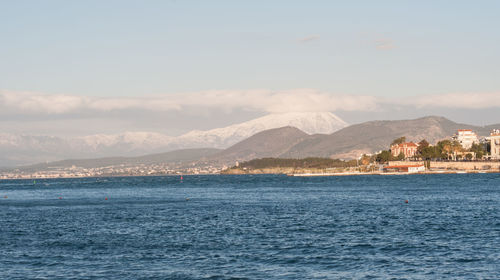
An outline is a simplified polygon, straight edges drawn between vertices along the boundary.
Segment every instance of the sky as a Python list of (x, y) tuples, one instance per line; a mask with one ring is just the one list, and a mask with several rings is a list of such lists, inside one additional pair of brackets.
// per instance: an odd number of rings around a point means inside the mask
[(351, 124), (376, 119), (405, 119), (433, 115), (444, 116), (459, 122), (482, 125), (500, 123), (500, 30), (500, 1), (201, 1), (69, 1), (65, 0), (31, 1), (0, 1), (0, 131), (10, 133), (56, 135), (68, 135), (138, 131), (155, 131), (175, 136), (193, 129), (209, 129), (244, 121), (270, 113), (297, 111), (331, 111)]

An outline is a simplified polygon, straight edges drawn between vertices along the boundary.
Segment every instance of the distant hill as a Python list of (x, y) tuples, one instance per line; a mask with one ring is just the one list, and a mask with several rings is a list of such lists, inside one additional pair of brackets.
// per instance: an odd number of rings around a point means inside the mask
[(256, 134), (218, 153), (208, 157), (208, 160), (219, 163), (233, 163), (236, 161), (246, 161), (252, 159), (264, 157), (277, 157), (286, 152), (292, 147), (310, 136), (306, 133), (294, 127), (287, 126), (280, 128), (267, 130)]
[(329, 135), (315, 135), (304, 140), (293, 147), (285, 153), (280, 156), (284, 157), (299, 158), (314, 156), (319, 157), (354, 158), (364, 153), (371, 153), (389, 148), (389, 144), (395, 139), (402, 136), (406, 136), (408, 141), (412, 141), (417, 142), (425, 138), (429, 143), (434, 143), (451, 136), (459, 129), (471, 129), (484, 136), (488, 135), (491, 127), (481, 127), (470, 125), (456, 123), (443, 117), (432, 116), (411, 120), (381, 121), (372, 121), (347, 127)]
[(235, 144), (255, 134), (266, 130), (288, 126), (296, 127), (307, 133), (331, 133), (349, 125), (331, 112), (289, 112), (287, 113), (271, 114), (241, 123), (234, 124), (229, 126), (204, 131), (196, 130), (175, 137), (153, 132), (127, 132), (116, 134), (100, 134), (77, 137), (65, 137), (30, 135), (18, 135), (6, 133), (0, 133), (0, 167), (8, 167), (35, 164), (39, 162), (55, 161), (70, 158), (107, 158), (119, 156), (132, 157), (148, 154), (159, 153), (183, 149), (204, 148), (218, 148), (223, 149)]
[(431, 143), (435, 143), (440, 140), (449, 138), (459, 129), (471, 129), (475, 131), (481, 136), (487, 136), (492, 128), (500, 128), (500, 125), (491, 125), (484, 127), (456, 123), (443, 117), (432, 116), (411, 120), (381, 121), (372, 121), (350, 126), (330, 134), (318, 134), (310, 135), (294, 127), (288, 126), (263, 131), (235, 144), (224, 150), (209, 148), (176, 150), (171, 152), (134, 157), (111, 157), (92, 159), (66, 160), (28, 166), (35, 171), (57, 167), (70, 167), (74, 165), (87, 168), (126, 164), (181, 163), (203, 165), (232, 165), (237, 161), (241, 162), (259, 158), (300, 158), (315, 157), (349, 159), (356, 158), (365, 153), (372, 153), (382, 150), (389, 149), (389, 145), (393, 140), (402, 136), (406, 136), (407, 140), (416, 142), (425, 139)]
[(210, 156), (221, 151), (220, 149), (206, 148), (201, 148), (199, 149), (187, 149), (179, 150), (163, 153), (134, 157), (111, 157), (91, 159), (71, 159), (46, 163), (39, 164), (23, 167), (20, 169), (27, 170), (45, 170), (57, 167), (67, 167), (76, 166), (86, 168), (96, 168), (110, 166), (114, 166), (123, 164), (128, 165), (171, 163), (183, 163), (196, 161), (202, 158)]
[(443, 117), (431, 116), (412, 120), (380, 121), (372, 121), (350, 126), (328, 135), (324, 134), (309, 135), (290, 128), (286, 128), (263, 131), (213, 156), (219, 162), (231, 163), (266, 157), (291, 158), (322, 157), (349, 159), (356, 158), (365, 153), (369, 154), (382, 150), (389, 149), (389, 145), (393, 140), (402, 136), (406, 136), (408, 141), (420, 142), (423, 138), (432, 144), (451, 136), (459, 129), (471, 129), (475, 131), (481, 136), (487, 136), (492, 128), (500, 127), (500, 125), (492, 125), (485, 127), (456, 123)]

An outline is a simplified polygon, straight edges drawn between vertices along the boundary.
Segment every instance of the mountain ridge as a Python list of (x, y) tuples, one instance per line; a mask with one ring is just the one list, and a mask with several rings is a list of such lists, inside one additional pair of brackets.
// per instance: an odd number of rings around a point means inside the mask
[[(257, 158), (268, 157), (291, 158), (322, 157), (348, 159), (356, 158), (363, 154), (368, 154), (388, 149), (391, 141), (402, 136), (406, 136), (408, 140), (416, 142), (425, 139), (431, 143), (450, 137), (459, 129), (471, 129), (475, 131), (481, 136), (486, 136), (492, 128), (500, 128), (500, 124), (489, 125), (484, 127), (457, 123), (440, 116), (429, 116), (410, 120), (385, 120), (371, 121), (346, 127), (331, 134), (316, 134), (310, 135), (297, 128), (289, 126), (267, 130), (257, 133), (223, 150), (213, 149), (206, 153), (189, 159), (194, 163), (215, 164), (219, 166), (233, 164), (238, 161), (245, 161)], [(135, 162), (141, 162), (137, 158)]]
[(293, 113), (271, 114), (245, 122), (205, 131), (192, 131), (182, 135), (174, 137), (154, 132), (126, 132), (118, 134), (99, 134), (70, 138), (51, 136), (17, 135), (4, 133), (0, 135), (0, 166), (16, 166), (61, 160), (67, 158), (95, 158), (125, 156), (131, 157), (147, 154), (160, 153), (182, 149), (203, 148), (226, 148), (259, 132), (270, 129), (291, 125), (310, 133), (323, 132), (330, 133), (346, 126), (345, 122), (331, 112), (299, 112)]
[[(389, 149), (389, 145), (394, 139), (404, 136), (410, 141), (416, 142), (425, 139), (431, 143), (435, 143), (440, 140), (448, 138), (454, 134), (458, 129), (471, 129), (477, 132), (481, 136), (486, 136), (492, 128), (500, 126), (500, 125), (490, 125), (483, 127), (465, 124), (456, 123), (446, 118), (439, 116), (428, 116), (420, 118), (407, 120), (393, 120), (371, 121), (353, 125), (347, 127), (330, 134), (317, 134), (304, 136), (301, 140), (291, 146), (285, 151), (278, 153), (275, 152), (273, 156), (281, 158), (294, 158), (317, 157), (348, 159), (358, 158), (361, 154), (370, 154), (381, 150), (385, 150)], [(233, 153), (233, 158), (226, 157), (225, 164), (243, 159), (248, 160), (247, 153), (242, 152), (241, 154), (237, 155)], [(264, 143), (259, 143), (258, 139), (251, 137), (245, 141), (252, 142), (254, 146), (264, 145)], [(267, 139), (262, 135), (268, 132), (262, 132), (260, 138)], [(217, 159), (221, 162), (224, 157)], [(224, 151), (218, 154), (225, 153)]]

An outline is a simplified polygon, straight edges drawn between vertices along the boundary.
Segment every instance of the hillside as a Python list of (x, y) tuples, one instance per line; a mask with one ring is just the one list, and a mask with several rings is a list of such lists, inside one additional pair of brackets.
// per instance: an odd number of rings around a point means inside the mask
[(179, 136), (169, 136), (161, 133), (151, 132), (126, 132), (115, 134), (100, 134), (72, 137), (33, 135), (19, 135), (0, 132), (0, 167), (9, 167), (56, 161), (71, 158), (101, 158), (126, 157), (135, 157), (146, 154), (160, 153), (182, 149), (205, 148), (227, 148), (255, 134), (266, 130), (288, 126), (293, 126), (309, 134), (318, 133), (331, 133), (347, 126), (346, 122), (330, 112), (290, 112), (286, 113), (271, 114), (247, 121), (205, 131), (195, 130)]
[(425, 139), (431, 143), (447, 138), (454, 134), (457, 129), (471, 129), (475, 131), (480, 135), (488, 135), (491, 126), (487, 127), (480, 127), (464, 124), (459, 124), (442, 117), (431, 116), (412, 120), (382, 121), (372, 121), (350, 126), (329, 135), (314, 135), (304, 140), (292, 147), (286, 153), (282, 154), (283, 157), (300, 158), (313, 156), (318, 157), (353, 158), (365, 153), (370, 153), (389, 148), (388, 146), (394, 139), (405, 135), (409, 141), (418, 141)]
[(257, 158), (266, 157), (279, 157), (284, 153), (294, 146), (310, 136), (304, 132), (294, 127), (286, 126), (288, 127), (267, 130), (256, 134), (232, 146), (227, 149), (208, 158), (208, 160), (218, 163), (233, 163), (236, 161), (244, 161)]
[(310, 135), (294, 127), (289, 126), (262, 131), (224, 150), (210, 148), (177, 150), (171, 152), (134, 157), (110, 157), (91, 159), (67, 160), (35, 165), (26, 167), (30, 170), (46, 170), (51, 168), (76, 166), (87, 168), (91, 168), (125, 164), (130, 165), (144, 165), (160, 163), (179, 163), (192, 166), (213, 166), (233, 165), (236, 161), (241, 162), (259, 158), (300, 158), (315, 157), (349, 159), (357, 158), (364, 153), (372, 153), (389, 148), (389, 144), (395, 139), (405, 135), (409, 141), (418, 141), (425, 139), (431, 143), (448, 138), (455, 133), (457, 129), (472, 129), (482, 136), (488, 135), (491, 129), (500, 127), (500, 125), (491, 125), (484, 127), (456, 123), (445, 118), (432, 116), (411, 120), (383, 121), (372, 121), (347, 127), (331, 134), (318, 134)]

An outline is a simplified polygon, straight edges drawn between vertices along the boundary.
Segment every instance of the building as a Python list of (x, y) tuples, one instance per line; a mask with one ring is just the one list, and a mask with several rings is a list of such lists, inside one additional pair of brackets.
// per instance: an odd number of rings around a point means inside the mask
[(406, 143), (396, 144), (391, 146), (391, 152), (392, 156), (396, 157), (400, 155), (401, 153), (404, 154), (404, 157), (407, 158), (415, 156), (417, 154), (418, 144), (412, 142), (408, 142)]
[(467, 129), (458, 129), (456, 135), (452, 136), (452, 140), (458, 141), (464, 149), (469, 149), (471, 148), (473, 144), (479, 144), (479, 139), (476, 133), (471, 130)]
[(500, 159), (500, 130), (496, 129), (490, 133), (489, 141), (490, 139), (491, 154), (491, 158), (494, 159)]
[(425, 166), (421, 164), (417, 164), (419, 165), (405, 165), (391, 166), (387, 166), (383, 168), (384, 172), (402, 172), (413, 173), (424, 172), (425, 170)]

